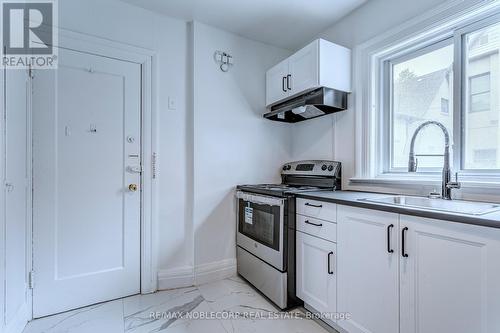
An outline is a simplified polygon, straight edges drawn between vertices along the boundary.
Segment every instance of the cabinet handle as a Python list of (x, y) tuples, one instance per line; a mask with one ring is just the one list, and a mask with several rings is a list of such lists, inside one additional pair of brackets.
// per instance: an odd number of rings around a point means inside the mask
[(287, 77), (283, 77), (282, 80), (282, 88), (283, 92), (287, 92), (285, 85), (285, 81), (287, 80)]
[(402, 230), (402, 257), (408, 258), (408, 254), (405, 251), (405, 241), (406, 231), (410, 230), (407, 228), (409, 227), (404, 227)]
[(333, 256), (334, 252), (329, 252), (327, 257), (328, 273), (328, 274), (333, 275), (333, 270), (330, 269), (331, 265), (331, 256), (332, 254)]
[(316, 205), (308, 203), (305, 203), (306, 207), (307, 206), (318, 208), (322, 208), (322, 205)]
[(308, 220), (306, 220), (305, 223), (308, 224), (319, 227), (320, 227), (324, 224), (319, 223), (321, 224), (318, 224), (311, 222)]
[(387, 227), (387, 249), (388, 253), (393, 253), (394, 251), (391, 246), (391, 230), (394, 226), (395, 225), (391, 224)]
[(290, 82), (291, 76), (291, 74), (288, 74), (286, 78), (287, 78), (287, 89), (290, 90), (291, 90)]

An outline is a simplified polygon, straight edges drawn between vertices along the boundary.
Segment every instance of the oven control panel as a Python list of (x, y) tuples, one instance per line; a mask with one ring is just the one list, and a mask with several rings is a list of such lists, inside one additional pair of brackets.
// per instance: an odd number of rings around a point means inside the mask
[(340, 174), (341, 164), (340, 162), (324, 160), (311, 160), (307, 161), (299, 161), (287, 163), (282, 167), (282, 175), (305, 175), (318, 176), (316, 175), (325, 176), (337, 176)]

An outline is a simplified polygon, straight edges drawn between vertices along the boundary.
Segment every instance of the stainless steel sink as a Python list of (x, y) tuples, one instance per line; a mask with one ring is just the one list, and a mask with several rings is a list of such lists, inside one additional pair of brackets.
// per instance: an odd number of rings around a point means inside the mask
[(500, 210), (500, 205), (496, 204), (456, 200), (447, 200), (423, 197), (409, 196), (389, 196), (387, 197), (373, 199), (369, 198), (364, 199), (360, 199), (360, 201), (365, 201), (395, 206), (400, 206), (439, 211), (443, 211), (453, 213), (472, 215), (482, 215)]

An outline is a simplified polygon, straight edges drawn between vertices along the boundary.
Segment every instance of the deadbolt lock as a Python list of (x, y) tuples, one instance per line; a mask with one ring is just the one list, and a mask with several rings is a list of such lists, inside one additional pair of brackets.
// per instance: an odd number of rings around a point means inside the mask
[(128, 187), (130, 191), (134, 192), (137, 191), (138, 187), (136, 184), (130, 184)]

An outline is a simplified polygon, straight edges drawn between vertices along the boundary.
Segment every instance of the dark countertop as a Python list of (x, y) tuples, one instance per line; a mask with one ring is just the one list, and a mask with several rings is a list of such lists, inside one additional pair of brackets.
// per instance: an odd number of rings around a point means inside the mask
[(297, 198), (302, 198), (358, 207), (378, 210), (396, 213), (405, 215), (409, 215), (435, 219), (489, 227), (500, 228), (500, 211), (498, 211), (482, 215), (471, 215), (431, 210), (409, 207), (397, 206), (358, 200), (368, 198), (373, 199), (393, 196), (393, 194), (385, 194), (365, 192), (347, 191), (320, 191), (316, 192), (306, 192), (297, 194)]

